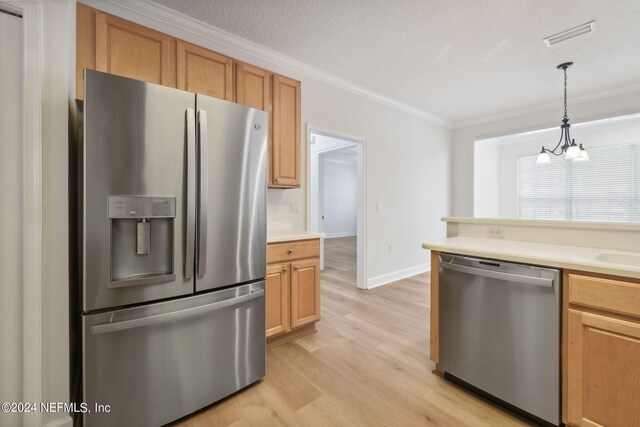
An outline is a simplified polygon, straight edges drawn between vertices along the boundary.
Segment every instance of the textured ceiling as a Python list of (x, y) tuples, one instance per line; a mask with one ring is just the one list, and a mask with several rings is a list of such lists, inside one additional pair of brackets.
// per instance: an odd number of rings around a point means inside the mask
[[(636, 0), (250, 0), (152, 0), (160, 4), (304, 62), (378, 93), (455, 123), (464, 122), (528, 107), (557, 101), (561, 110), (562, 76), (555, 68), (557, 64), (570, 60), (576, 63), (569, 71), (569, 97), (585, 96), (640, 82), (640, 1)], [(543, 38), (593, 20), (597, 22), (597, 31), (549, 48), (542, 43)]]

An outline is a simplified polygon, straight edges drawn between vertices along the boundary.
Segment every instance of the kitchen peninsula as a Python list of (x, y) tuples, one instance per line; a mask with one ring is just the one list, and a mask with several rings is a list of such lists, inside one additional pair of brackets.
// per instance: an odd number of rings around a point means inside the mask
[[(481, 322), (493, 317), (498, 327), (494, 330), (485, 330), (478, 338), (478, 349), (494, 346), (501, 347), (500, 355), (513, 354), (513, 366), (506, 363), (498, 367), (496, 361), (478, 362), (490, 384), (499, 383), (510, 367), (524, 366), (530, 370), (535, 363), (526, 359), (540, 349), (542, 340), (554, 331), (548, 329), (538, 336), (525, 339), (521, 349), (517, 344), (522, 335), (531, 333), (537, 326), (533, 320), (540, 311), (543, 292), (547, 292), (546, 302), (557, 304), (549, 309), (552, 317), (555, 309), (560, 341), (557, 365), (560, 378), (556, 402), (561, 417), (550, 424), (587, 425), (640, 425), (640, 409), (636, 403), (640, 395), (640, 246), (640, 226), (636, 224), (460, 218), (442, 218), (447, 224), (447, 237), (444, 241), (423, 243), (423, 248), (431, 250), (431, 311), (430, 356), (437, 369), (447, 376), (448, 359), (457, 357), (447, 345), (446, 334), (455, 335), (463, 320)], [(514, 375), (528, 380), (512, 384), (517, 389), (535, 387), (542, 373), (517, 371)], [(495, 388), (476, 386), (475, 391), (486, 392), (510, 407), (510, 393), (502, 394), (501, 384)], [(459, 295), (460, 322), (451, 316), (451, 288)], [(529, 396), (527, 402), (535, 408), (541, 396)], [(525, 297), (531, 301), (530, 305), (521, 305)], [(524, 405), (517, 404), (510, 408), (517, 411)], [(510, 318), (499, 318), (500, 313), (506, 313)], [(551, 345), (544, 352), (555, 352)], [(553, 281), (553, 271), (559, 279)]]

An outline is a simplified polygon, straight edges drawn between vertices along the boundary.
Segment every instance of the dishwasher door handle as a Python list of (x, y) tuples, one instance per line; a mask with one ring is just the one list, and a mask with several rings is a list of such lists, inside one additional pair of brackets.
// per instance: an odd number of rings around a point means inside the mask
[(515, 282), (522, 284), (532, 285), (551, 288), (553, 287), (553, 279), (527, 276), (490, 270), (481, 269), (462, 265), (447, 263), (440, 264), (445, 269), (480, 276), (493, 279)]

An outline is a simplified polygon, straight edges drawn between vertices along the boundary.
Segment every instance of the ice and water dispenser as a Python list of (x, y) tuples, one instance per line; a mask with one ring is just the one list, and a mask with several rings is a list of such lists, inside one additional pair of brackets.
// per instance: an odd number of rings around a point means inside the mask
[(113, 196), (109, 196), (109, 216), (111, 229), (110, 278), (109, 287), (113, 288), (137, 285), (141, 285), (171, 281), (175, 279), (173, 256), (174, 252), (174, 222), (176, 214), (176, 197)]

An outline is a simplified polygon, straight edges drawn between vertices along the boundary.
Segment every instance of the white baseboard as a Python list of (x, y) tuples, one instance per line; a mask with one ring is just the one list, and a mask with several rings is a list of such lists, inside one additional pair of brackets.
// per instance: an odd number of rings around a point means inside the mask
[(72, 427), (73, 425), (73, 419), (69, 416), (67, 415), (62, 418), (55, 420), (44, 425), (44, 427)]
[(430, 271), (430, 263), (428, 262), (420, 265), (396, 271), (382, 275), (367, 279), (367, 289), (371, 289), (376, 287), (390, 283), (409, 277), (429, 271)]
[(357, 232), (355, 231), (350, 231), (346, 232), (330, 233), (325, 233), (325, 239), (335, 238), (346, 237), (352, 237), (357, 236)]

